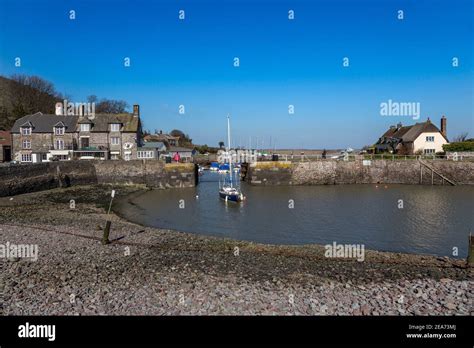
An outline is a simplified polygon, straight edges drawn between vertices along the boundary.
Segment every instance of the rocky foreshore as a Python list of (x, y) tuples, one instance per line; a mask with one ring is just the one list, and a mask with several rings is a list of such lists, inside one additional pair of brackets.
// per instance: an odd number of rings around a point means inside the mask
[[(105, 246), (100, 243), (106, 218), (106, 209), (110, 195), (110, 188), (105, 186), (60, 189), (0, 199), (0, 244), (37, 244), (39, 253), (37, 261), (13, 257), (0, 259), (0, 315), (191, 315), (196, 314), (255, 315), (474, 315), (474, 288), (473, 269), (466, 266), (465, 261), (427, 256), (366, 251), (365, 262), (345, 259), (326, 259), (323, 246), (272, 246), (203, 236), (145, 227), (128, 222), (112, 213), (111, 244)], [(117, 190), (120, 197), (144, 188), (128, 186)]]

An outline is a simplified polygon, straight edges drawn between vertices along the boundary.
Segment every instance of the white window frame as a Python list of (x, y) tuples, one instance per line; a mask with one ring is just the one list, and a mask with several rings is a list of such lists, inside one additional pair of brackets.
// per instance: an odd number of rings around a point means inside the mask
[(111, 137), (110, 139), (111, 145), (120, 145), (120, 137)]
[(430, 155), (431, 154), (435, 154), (436, 150), (434, 149), (424, 149), (424, 154)]
[(154, 151), (144, 150), (139, 150), (141, 151), (137, 151), (137, 158), (140, 159), (150, 159), (154, 158)]
[(59, 135), (64, 135), (65, 131), (65, 127), (54, 127), (54, 134), (58, 136)]
[(22, 140), (22, 149), (31, 149), (31, 140), (27, 139), (23, 139), (25, 140)]
[(21, 134), (25, 136), (27, 135), (31, 135), (32, 131), (31, 127), (21, 127)]
[(81, 123), (80, 126), (80, 131), (83, 132), (89, 132), (90, 130), (90, 124), (86, 123)]
[(30, 154), (21, 154), (21, 162), (32, 162), (32, 155)]
[(111, 126), (110, 131), (113, 132), (120, 132), (120, 124), (116, 123), (112, 123), (111, 125), (110, 123), (110, 128)]
[(435, 137), (433, 136), (426, 136), (426, 142), (433, 142), (435, 141)]
[(65, 146), (64, 145), (64, 140), (62, 139), (56, 139), (54, 145), (54, 149), (57, 150), (64, 150)]

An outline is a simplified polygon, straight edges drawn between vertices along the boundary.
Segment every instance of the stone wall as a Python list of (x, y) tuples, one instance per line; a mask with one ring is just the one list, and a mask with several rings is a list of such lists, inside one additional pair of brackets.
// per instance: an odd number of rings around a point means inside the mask
[(153, 188), (191, 187), (196, 186), (196, 180), (194, 164), (188, 163), (178, 163), (166, 164), (160, 161), (146, 160), (135, 160), (131, 161), (102, 161), (94, 162), (98, 183), (111, 184), (141, 184)]
[(24, 193), (45, 190), (60, 187), (97, 183), (95, 169), (92, 163), (84, 162), (52, 162), (48, 163), (0, 166), (0, 196), (9, 196)]
[[(399, 161), (381, 160), (372, 160), (365, 163), (371, 165), (364, 165), (363, 161), (339, 161), (328, 160), (324, 161), (304, 162), (258, 162), (249, 166), (246, 181), (254, 185), (317, 185), (340, 184), (371, 184), (376, 183), (399, 184), (443, 184), (443, 180), (436, 173), (432, 174), (430, 169), (422, 165), (416, 160)], [(458, 184), (464, 184), (469, 185), (474, 184), (474, 161), (453, 161), (439, 160), (429, 161), (425, 160), (424, 162), (449, 179), (453, 180)]]
[(7, 196), (67, 186), (97, 184), (141, 184), (153, 188), (193, 187), (197, 184), (197, 175), (194, 164), (166, 164), (156, 161), (133, 160), (135, 161), (75, 161), (55, 162), (32, 164), (12, 165), (0, 167), (0, 196)]

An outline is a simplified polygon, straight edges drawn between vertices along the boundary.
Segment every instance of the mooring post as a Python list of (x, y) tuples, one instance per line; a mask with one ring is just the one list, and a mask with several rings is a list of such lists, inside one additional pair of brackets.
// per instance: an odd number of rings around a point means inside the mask
[(105, 245), (110, 243), (109, 236), (110, 232), (111, 222), (109, 218), (109, 214), (111, 209), (112, 202), (115, 195), (115, 190), (112, 190), (111, 195), (111, 199), (109, 205), (108, 211), (107, 212), (107, 216), (106, 225), (103, 233), (102, 244)]
[(467, 261), (468, 265), (474, 266), (474, 236), (470, 234), (469, 237), (468, 255)]
[(423, 167), (420, 161), (420, 184), (424, 183), (423, 182)]
[(59, 188), (63, 188), (62, 187), (61, 172), (60, 171), (59, 164), (57, 164), (56, 169), (56, 174), (58, 182)]

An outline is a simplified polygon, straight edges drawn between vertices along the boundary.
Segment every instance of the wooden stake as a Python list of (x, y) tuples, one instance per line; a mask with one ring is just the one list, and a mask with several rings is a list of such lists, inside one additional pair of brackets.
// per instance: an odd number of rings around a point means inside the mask
[(107, 216), (106, 225), (103, 234), (102, 243), (103, 245), (110, 244), (109, 237), (110, 232), (111, 222), (109, 218), (109, 215), (111, 208), (114, 196), (115, 196), (115, 190), (112, 190), (111, 195), (111, 199), (109, 205), (109, 207), (107, 212)]
[(473, 237), (470, 233), (469, 238), (468, 256), (467, 261), (468, 265), (474, 266), (474, 235)]

